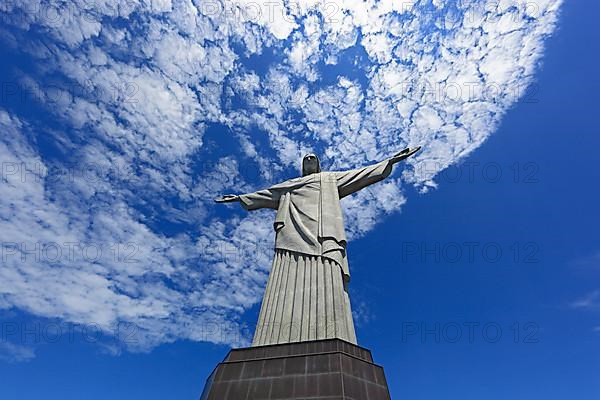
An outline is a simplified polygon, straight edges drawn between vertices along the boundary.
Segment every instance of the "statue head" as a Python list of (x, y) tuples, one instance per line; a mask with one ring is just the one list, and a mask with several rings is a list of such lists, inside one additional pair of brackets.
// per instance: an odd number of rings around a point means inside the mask
[(315, 154), (311, 153), (304, 156), (302, 163), (302, 176), (304, 176), (319, 172), (321, 172), (320, 163), (318, 158)]

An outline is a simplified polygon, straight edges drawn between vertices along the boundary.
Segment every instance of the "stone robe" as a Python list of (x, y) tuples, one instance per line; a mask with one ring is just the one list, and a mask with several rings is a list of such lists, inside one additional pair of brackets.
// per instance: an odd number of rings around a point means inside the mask
[(350, 277), (346, 253), (347, 242), (340, 200), (345, 197), (369, 185), (382, 180), (390, 174), (393, 166), (391, 158), (372, 165), (347, 171), (334, 171), (320, 172), (288, 180), (263, 190), (239, 196), (242, 206), (248, 211), (263, 208), (277, 209), (274, 227), (276, 233), (275, 248), (290, 251), (329, 258), (340, 265), (346, 283)]

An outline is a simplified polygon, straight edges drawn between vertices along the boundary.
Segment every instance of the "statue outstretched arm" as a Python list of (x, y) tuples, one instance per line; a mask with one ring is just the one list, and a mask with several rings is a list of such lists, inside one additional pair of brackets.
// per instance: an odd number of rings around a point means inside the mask
[(239, 202), (245, 209), (249, 211), (265, 208), (277, 209), (279, 203), (280, 191), (272, 189), (266, 189), (255, 192), (239, 195), (224, 195), (214, 200), (218, 203)]
[(382, 180), (389, 176), (395, 163), (399, 162), (415, 154), (422, 147), (407, 148), (387, 159), (375, 164), (353, 170), (337, 172), (333, 173), (337, 182), (339, 197), (342, 198), (356, 192), (365, 187)]

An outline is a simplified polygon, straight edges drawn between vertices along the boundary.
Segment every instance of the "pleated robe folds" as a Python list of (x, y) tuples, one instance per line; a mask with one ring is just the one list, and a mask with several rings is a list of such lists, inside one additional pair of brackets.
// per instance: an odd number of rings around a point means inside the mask
[(392, 161), (388, 159), (376, 164), (352, 170), (320, 172), (289, 180), (260, 191), (239, 196), (242, 206), (248, 211), (264, 208), (277, 209), (277, 214), (273, 225), (276, 232), (274, 260), (261, 308), (253, 346), (332, 338), (338, 338), (356, 343), (349, 299), (346, 288), (350, 278), (346, 250), (347, 245), (340, 199), (387, 177), (392, 169)]

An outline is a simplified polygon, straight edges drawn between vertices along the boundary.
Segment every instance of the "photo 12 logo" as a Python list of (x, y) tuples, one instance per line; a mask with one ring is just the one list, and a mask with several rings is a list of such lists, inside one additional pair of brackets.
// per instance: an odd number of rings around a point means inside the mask
[(113, 262), (126, 263), (137, 263), (141, 261), (135, 256), (139, 253), (140, 248), (138, 244), (131, 242), (126, 243), (98, 242), (39, 242), (4, 242), (0, 243), (0, 257), (3, 263), (13, 262), (30, 263), (28, 262), (45, 263), (78, 262), (93, 263), (102, 260)]
[(71, 323), (47, 321), (43, 322), (30, 321), (28, 322), (4, 322), (0, 323), (0, 343), (17, 343), (21, 345), (33, 345), (63, 343), (72, 344), (81, 341), (87, 343), (97, 343), (110, 338), (120, 343), (127, 345), (133, 345), (138, 343), (139, 339), (138, 335), (139, 331), (139, 327), (133, 323), (121, 321), (110, 327), (103, 326), (97, 323)]
[(399, 243), (400, 255), (400, 262), (405, 263), (413, 263), (424, 264), (428, 263), (443, 264), (496, 264), (502, 262), (509, 262), (515, 264), (534, 264), (540, 262), (540, 245), (534, 241), (503, 243), (492, 241), (481, 242), (477, 241), (451, 242), (403, 241)]
[(443, 343), (464, 343), (473, 344), (478, 342), (492, 344), (499, 343), (502, 339), (511, 341), (516, 344), (533, 344), (539, 342), (539, 325), (534, 322), (517, 322), (507, 325), (492, 321), (484, 322), (439, 322), (407, 321), (402, 323), (401, 334), (401, 343), (419, 343), (423, 344), (434, 343), (438, 344)]

